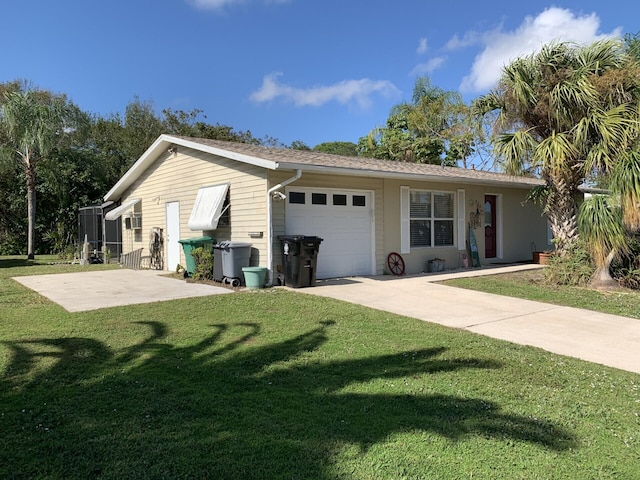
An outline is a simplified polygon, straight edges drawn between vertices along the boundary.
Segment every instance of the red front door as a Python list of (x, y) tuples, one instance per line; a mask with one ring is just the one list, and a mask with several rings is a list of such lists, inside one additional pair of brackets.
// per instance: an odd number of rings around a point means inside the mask
[(496, 195), (485, 195), (484, 213), (485, 245), (485, 258), (494, 258), (497, 256), (496, 241), (496, 232), (497, 228), (496, 217)]

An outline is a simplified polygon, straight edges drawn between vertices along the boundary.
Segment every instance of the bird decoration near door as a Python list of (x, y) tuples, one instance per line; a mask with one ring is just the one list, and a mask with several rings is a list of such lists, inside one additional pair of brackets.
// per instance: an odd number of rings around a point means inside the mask
[(470, 228), (475, 229), (480, 228), (482, 224), (483, 220), (484, 214), (483, 206), (476, 200), (470, 201), (469, 224)]

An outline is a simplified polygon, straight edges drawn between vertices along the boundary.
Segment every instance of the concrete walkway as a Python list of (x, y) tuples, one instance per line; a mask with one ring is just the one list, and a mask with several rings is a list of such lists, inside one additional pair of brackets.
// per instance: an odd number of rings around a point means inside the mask
[(166, 277), (167, 272), (160, 271), (120, 269), (114, 270), (67, 273), (13, 277), (14, 280), (46, 297), (71, 312), (77, 312), (110, 307), (211, 295), (233, 293), (233, 291), (226, 288), (196, 283), (191, 283)]
[(574, 308), (560, 306), (445, 286), (434, 282), (462, 276), (476, 276), (538, 268), (537, 264), (512, 266), (460, 272), (397, 278), (389, 276), (373, 277), (361, 277), (318, 281), (315, 287), (295, 289), (299, 292), (328, 297), (387, 311), (520, 344), (538, 347), (554, 353), (570, 356), (640, 374), (640, 320)]

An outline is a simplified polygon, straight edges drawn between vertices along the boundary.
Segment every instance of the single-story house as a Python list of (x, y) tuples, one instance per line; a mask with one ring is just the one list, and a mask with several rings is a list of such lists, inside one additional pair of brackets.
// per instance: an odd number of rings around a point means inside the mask
[(443, 259), (447, 269), (461, 267), (471, 260), (467, 255), (470, 229), (474, 232), (481, 264), (522, 261), (531, 258), (532, 244), (541, 249), (549, 248), (547, 222), (539, 207), (524, 202), (527, 191), (542, 183), (539, 179), (510, 176), (493, 172), (355, 157), (346, 157), (309, 151), (271, 148), (253, 145), (167, 135), (161, 135), (105, 196), (104, 200), (120, 203), (105, 216), (123, 221), (123, 252), (149, 247), (149, 232), (163, 230), (164, 268), (170, 270), (186, 263), (179, 239), (207, 235), (219, 240), (249, 242), (253, 245), (251, 265), (268, 267), (271, 279), (283, 267), (279, 235), (306, 235), (322, 237), (317, 262), (316, 278), (388, 274), (388, 257), (393, 251), (402, 257), (407, 275), (426, 271), (429, 260)]

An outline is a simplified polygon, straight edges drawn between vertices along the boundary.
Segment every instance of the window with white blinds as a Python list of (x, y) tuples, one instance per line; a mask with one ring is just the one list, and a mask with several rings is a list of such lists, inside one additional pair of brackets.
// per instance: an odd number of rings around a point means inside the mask
[(446, 192), (435, 192), (420, 190), (409, 190), (409, 235), (411, 248), (425, 247), (454, 246), (454, 223), (455, 219), (454, 194)]

